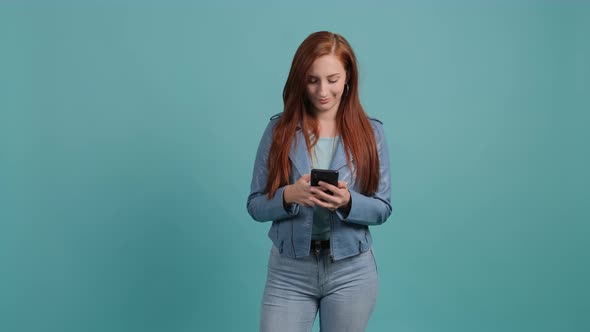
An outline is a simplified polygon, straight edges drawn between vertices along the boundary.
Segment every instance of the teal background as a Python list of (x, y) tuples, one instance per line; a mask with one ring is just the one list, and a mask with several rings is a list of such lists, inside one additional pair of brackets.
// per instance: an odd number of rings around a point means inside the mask
[(179, 1), (166, 2), (62, 1), (49, 3), (5, 1), (0, 5), (0, 331), (256, 331), (270, 242), (266, 236), (269, 225), (253, 222), (245, 210), (254, 158), (259, 139), (270, 116), (282, 110), (281, 93), (295, 49), (310, 32), (326, 29), (341, 33), (350, 41), (359, 58), (361, 99), (368, 114), (383, 120), (390, 147), (394, 212), (386, 224), (372, 228), (380, 275), (380, 294), (368, 331), (536, 331), (590, 331), (589, 201), (590, 41), (590, 3), (581, 1), (405, 2), (367, 2), (362, 6), (350, 1), (279, 3), (264, 1), (208, 5)]

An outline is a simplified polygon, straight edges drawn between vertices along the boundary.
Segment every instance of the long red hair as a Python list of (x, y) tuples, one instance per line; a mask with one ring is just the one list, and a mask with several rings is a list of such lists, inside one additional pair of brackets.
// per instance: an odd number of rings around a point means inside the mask
[[(379, 179), (379, 159), (374, 134), (370, 123), (360, 103), (358, 92), (358, 72), (356, 58), (351, 46), (341, 35), (321, 30), (310, 35), (304, 40), (295, 53), (287, 80), (283, 90), (284, 111), (273, 131), (272, 142), (269, 153), (268, 164), (268, 179), (265, 190), (270, 199), (274, 196), (279, 187), (289, 184), (290, 165), (289, 158), (289, 152), (297, 129), (300, 125), (304, 133), (313, 133), (313, 137), (319, 137), (319, 126), (306, 95), (306, 75), (314, 61), (320, 56), (332, 54), (338, 57), (346, 70), (348, 89), (343, 93), (336, 118), (337, 129), (345, 148), (348, 167), (351, 168), (351, 160), (355, 160), (356, 172), (355, 176), (362, 194), (371, 195), (377, 190)], [(308, 152), (311, 159), (311, 150), (316, 142), (311, 140), (310, 135), (304, 134)]]

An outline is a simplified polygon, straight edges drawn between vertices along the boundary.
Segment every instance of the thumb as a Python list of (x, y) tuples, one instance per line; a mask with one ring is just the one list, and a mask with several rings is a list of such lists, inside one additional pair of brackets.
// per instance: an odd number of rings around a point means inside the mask
[(311, 178), (310, 174), (306, 174), (302, 175), (300, 179), (304, 180), (306, 182), (310, 182)]

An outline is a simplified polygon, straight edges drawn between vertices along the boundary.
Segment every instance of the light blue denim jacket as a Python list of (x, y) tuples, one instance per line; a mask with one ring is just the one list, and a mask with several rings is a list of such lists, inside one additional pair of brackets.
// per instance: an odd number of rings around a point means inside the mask
[[(339, 179), (348, 183), (352, 202), (348, 216), (339, 210), (330, 213), (330, 242), (332, 259), (337, 260), (356, 255), (371, 248), (372, 239), (368, 226), (382, 224), (387, 220), (392, 211), (390, 200), (390, 171), (388, 149), (381, 122), (377, 119), (369, 118), (374, 132), (379, 158), (380, 179), (376, 193), (370, 196), (362, 195), (346, 162), (345, 150), (342, 144), (338, 143), (330, 168), (339, 171)], [(260, 141), (254, 165), (250, 194), (247, 203), (248, 212), (254, 220), (261, 222), (273, 221), (268, 235), (281, 254), (294, 258), (309, 256), (313, 218), (313, 207), (306, 207), (293, 204), (286, 210), (283, 204), (283, 194), (285, 187), (280, 187), (272, 199), (268, 199), (267, 195), (263, 192), (266, 185), (268, 176), (267, 161), (272, 138), (272, 131), (282, 113), (272, 117)], [(302, 175), (311, 173), (311, 164), (302, 130), (298, 127), (289, 155), (291, 165), (290, 184), (295, 183)], [(354, 159), (351, 165), (354, 171)]]

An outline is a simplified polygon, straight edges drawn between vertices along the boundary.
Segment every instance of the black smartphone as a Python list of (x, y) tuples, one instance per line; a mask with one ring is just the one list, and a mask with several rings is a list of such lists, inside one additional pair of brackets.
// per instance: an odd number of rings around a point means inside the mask
[[(311, 186), (319, 186), (319, 181), (322, 181), (328, 183), (337, 187), (338, 185), (339, 174), (337, 170), (314, 169), (311, 169), (311, 180), (310, 182)], [(326, 192), (331, 195), (334, 194), (330, 191)]]

